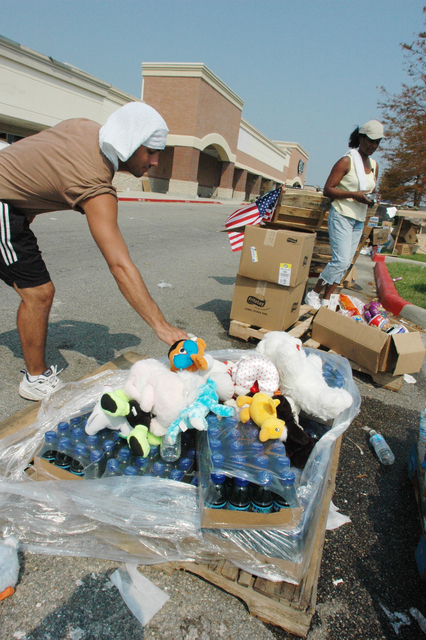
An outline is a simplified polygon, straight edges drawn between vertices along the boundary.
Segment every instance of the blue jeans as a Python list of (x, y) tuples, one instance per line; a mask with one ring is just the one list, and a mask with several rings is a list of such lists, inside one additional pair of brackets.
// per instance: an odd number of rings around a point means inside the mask
[(350, 265), (360, 240), (364, 226), (364, 222), (360, 221), (344, 216), (339, 213), (331, 205), (328, 217), (328, 227), (332, 258), (319, 277), (329, 285), (340, 282)]

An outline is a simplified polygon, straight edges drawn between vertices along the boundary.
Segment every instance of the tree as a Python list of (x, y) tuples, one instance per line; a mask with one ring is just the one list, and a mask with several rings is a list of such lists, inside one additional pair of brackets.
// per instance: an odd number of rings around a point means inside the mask
[[(412, 44), (401, 44), (404, 54), (407, 73), (411, 80), (412, 84), (402, 84), (402, 90), (397, 94), (391, 95), (383, 88), (384, 101), (378, 103), (382, 110), (382, 118), (386, 128), (386, 138), (383, 145), (383, 155), (387, 162), (380, 184), (380, 192), (383, 199), (388, 199), (397, 204), (411, 204), (417, 207), (426, 200), (426, 32), (421, 32)], [(426, 6), (422, 10), (426, 14)]]

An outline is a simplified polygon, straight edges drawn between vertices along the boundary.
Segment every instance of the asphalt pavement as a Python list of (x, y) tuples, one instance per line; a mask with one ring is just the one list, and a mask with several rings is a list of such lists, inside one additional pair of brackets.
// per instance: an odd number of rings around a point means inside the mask
[[(422, 533), (414, 494), (407, 475), (407, 456), (418, 431), (419, 414), (426, 401), (426, 365), (414, 376), (415, 384), (405, 382), (397, 394), (375, 386), (368, 375), (353, 373), (362, 398), (361, 411), (344, 434), (333, 502), (352, 522), (327, 533), (318, 588), (317, 610), (308, 636), (309, 640), (384, 639), (416, 640), (425, 636), (416, 619), (416, 610), (426, 617), (425, 583), (419, 579), (414, 553)], [(15, 595), (0, 603), (0, 640), (153, 638), (157, 640), (290, 639), (293, 635), (252, 617), (242, 602), (213, 585), (194, 576), (180, 572), (167, 575), (151, 567), (142, 567), (143, 574), (168, 593), (170, 599), (144, 629), (135, 619), (107, 578), (119, 566), (116, 562), (89, 558), (19, 553), (21, 569)], [(236, 204), (121, 202), (119, 221), (131, 253), (150, 290), (169, 321), (205, 339), (209, 350), (252, 347), (228, 335), (230, 308), (240, 255), (232, 253), (222, 226)], [(48, 344), (49, 362), (65, 368), (61, 376), (65, 382), (73, 381), (129, 349), (150, 356), (165, 355), (167, 349), (122, 298), (89, 233), (84, 217), (74, 212), (40, 215), (33, 225), (57, 290), (51, 317)], [(23, 361), (15, 325), (18, 298), (14, 292), (1, 283), (2, 326), (0, 336), (0, 409), (3, 419), (28, 405), (17, 393)], [(390, 469), (382, 466), (368, 446), (364, 424), (384, 434), (397, 459)], [(357, 265), (359, 278), (352, 293), (370, 300), (375, 294), (372, 259), (362, 255)], [(1, 530), (9, 534), (14, 526)]]

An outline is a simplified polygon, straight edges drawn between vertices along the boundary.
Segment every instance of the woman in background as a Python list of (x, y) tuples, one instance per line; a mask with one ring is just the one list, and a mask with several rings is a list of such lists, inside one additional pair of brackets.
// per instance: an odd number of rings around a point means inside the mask
[[(373, 203), (369, 196), (375, 189), (378, 177), (378, 164), (370, 157), (377, 149), (383, 136), (383, 126), (378, 120), (370, 120), (361, 127), (357, 127), (350, 135), (348, 153), (337, 161), (333, 167), (324, 187), (323, 194), (333, 200), (328, 217), (328, 226), (332, 258), (321, 274), (314, 288), (305, 296), (305, 303), (317, 309), (321, 306), (328, 306), (330, 297), (349, 267), (361, 237), (366, 217), (367, 207)], [(320, 300), (320, 293), (325, 288), (323, 298)]]

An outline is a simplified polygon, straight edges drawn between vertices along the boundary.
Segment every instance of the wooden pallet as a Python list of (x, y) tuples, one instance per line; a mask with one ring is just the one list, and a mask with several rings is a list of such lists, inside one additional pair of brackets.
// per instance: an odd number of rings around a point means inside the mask
[(325, 536), (325, 529), (330, 502), (335, 489), (335, 479), (339, 460), (341, 441), (341, 436), (336, 442), (326, 491), (315, 538), (313, 550), (307, 572), (302, 581), (297, 585), (286, 582), (273, 582), (256, 576), (241, 570), (230, 562), (225, 560), (219, 560), (206, 565), (195, 563), (169, 563), (153, 566), (170, 574), (175, 570), (183, 570), (194, 574), (221, 588), (244, 601), (250, 613), (266, 623), (276, 625), (293, 634), (303, 638), (307, 635), (316, 606), (317, 588)]
[[(302, 305), (300, 308), (300, 313), (298, 321), (287, 330), (288, 334), (300, 339), (305, 347), (315, 348), (324, 351), (333, 352), (316, 341), (312, 340), (310, 336), (311, 330), (311, 324), (317, 311), (308, 305)], [(384, 372), (380, 372), (374, 373), (352, 361), (349, 360), (352, 370), (356, 371), (369, 375), (375, 384), (380, 387), (393, 391), (399, 391), (403, 383), (403, 375), (397, 376)], [(270, 330), (252, 326), (246, 323), (234, 320), (230, 322), (229, 335), (236, 337), (245, 341), (254, 340), (261, 340)]]

